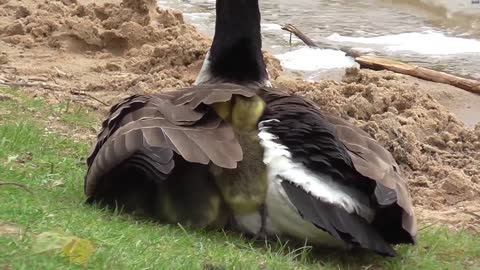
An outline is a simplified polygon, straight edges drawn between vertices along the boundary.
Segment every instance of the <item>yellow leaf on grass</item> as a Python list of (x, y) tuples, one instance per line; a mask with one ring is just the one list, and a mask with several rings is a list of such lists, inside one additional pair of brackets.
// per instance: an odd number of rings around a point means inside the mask
[(94, 247), (92, 243), (88, 240), (83, 239), (74, 237), (75, 238), (66, 245), (63, 248), (61, 254), (69, 258), (69, 259), (72, 263), (79, 264), (85, 264), (88, 260), (94, 251)]
[(53, 232), (43, 232), (37, 236), (33, 245), (33, 251), (36, 253), (52, 253), (59, 254), (63, 256), (68, 258), (72, 263), (79, 264), (85, 264), (88, 260), (94, 251), (94, 247), (91, 241), (73, 236), (64, 235), (63, 233)]

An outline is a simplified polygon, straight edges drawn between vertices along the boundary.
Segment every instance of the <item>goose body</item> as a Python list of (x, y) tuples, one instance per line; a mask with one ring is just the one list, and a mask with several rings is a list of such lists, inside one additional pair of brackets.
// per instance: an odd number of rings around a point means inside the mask
[(300, 97), (270, 88), (261, 50), (260, 19), (258, 0), (217, 0), (216, 33), (210, 50), (194, 87), (156, 96), (134, 96), (114, 106), (100, 133), (95, 147), (87, 161), (89, 167), (85, 181), (85, 191), (90, 201), (104, 201), (114, 205), (121, 199), (156, 215), (166, 222), (193, 224), (197, 227), (224, 226), (228, 216), (233, 215), (236, 222), (244, 232), (255, 234), (286, 235), (320, 245), (358, 246), (389, 256), (396, 254), (390, 244), (415, 243), (416, 223), (406, 182), (391, 154), (367, 134), (344, 120), (325, 114), (314, 104)]
[[(389, 152), (362, 130), (343, 120), (324, 113), (313, 103), (295, 95), (289, 95), (270, 87), (261, 51), (260, 16), (257, 0), (218, 0), (215, 38), (196, 82), (200, 83), (232, 82), (255, 88), (255, 92), (265, 101), (266, 108), (256, 127), (256, 135), (263, 152), (253, 160), (263, 160), (261, 166), (265, 166), (267, 187), (264, 204), (266, 212), (234, 213), (236, 222), (242, 231), (256, 235), (263, 230), (270, 235), (289, 235), (301, 241), (307, 240), (313, 244), (343, 246), (360, 246), (386, 256), (394, 256), (395, 252), (390, 245), (401, 243), (416, 243), (416, 222), (410, 197), (405, 179), (401, 175), (397, 164)], [(241, 181), (252, 186), (261, 179), (254, 177)], [(239, 175), (247, 175), (248, 167), (233, 170)], [(222, 74), (222, 70), (232, 71)], [(237, 15), (232, 10), (239, 11)]]

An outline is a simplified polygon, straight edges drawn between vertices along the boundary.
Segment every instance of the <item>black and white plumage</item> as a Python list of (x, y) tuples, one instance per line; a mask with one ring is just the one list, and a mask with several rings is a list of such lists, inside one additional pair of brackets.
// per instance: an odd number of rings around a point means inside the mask
[(323, 113), (313, 104), (300, 97), (268, 92), (264, 98), (267, 104), (267, 108), (259, 124), (260, 143), (264, 148), (264, 162), (268, 169), (269, 189), (266, 201), (270, 232), (276, 234), (285, 234), (319, 243), (328, 243), (328, 239), (319, 232), (324, 231), (335, 238), (350, 245), (363, 247), (383, 255), (392, 256), (396, 253), (389, 244), (406, 243), (415, 243), (416, 226), (413, 209), (405, 180), (398, 174), (399, 168), (389, 153), (367, 134), (345, 121)]

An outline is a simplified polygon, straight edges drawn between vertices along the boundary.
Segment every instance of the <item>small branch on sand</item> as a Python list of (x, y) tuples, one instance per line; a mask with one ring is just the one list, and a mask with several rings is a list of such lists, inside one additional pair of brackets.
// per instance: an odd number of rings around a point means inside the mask
[[(55, 84), (51, 84), (44, 82), (33, 82), (27, 81), (17, 82), (13, 82), (2, 80), (0, 78), (0, 86), (2, 85), (10, 87), (39, 87), (55, 91), (64, 91), (62, 87), (62, 86)], [(73, 90), (70, 90), (69, 93), (73, 95), (82, 96), (87, 97), (96, 101), (105, 106), (110, 106), (110, 105), (103, 101), (87, 93), (85, 93)]]
[(110, 105), (99, 99), (90, 94), (77, 91), (73, 90), (68, 91), (73, 95), (82, 96), (88, 97), (96, 101), (105, 106), (110, 106)]
[[(422, 79), (435, 82), (447, 84), (460, 88), (473, 93), (480, 94), (480, 81), (461, 77), (430, 69), (393, 60), (372, 56), (363, 56), (358, 51), (343, 47), (338, 48), (333, 48), (343, 51), (348, 55), (354, 57), (356, 62), (359, 63), (360, 67), (375, 70), (389, 70), (398, 73), (413, 76)], [(291, 24), (286, 24), (282, 29), (294, 34), (305, 43), (308, 47), (320, 48), (319, 44), (311, 39)], [(325, 48), (331, 48), (334, 46), (326, 45)]]
[(471, 215), (477, 218), (480, 218), (480, 214), (478, 214), (474, 212), (464, 210), (463, 212), (467, 214)]
[(31, 194), (33, 194), (33, 192), (28, 189), (25, 185), (17, 183), (11, 182), (4, 182), (0, 181), (0, 186), (4, 186), (8, 185), (18, 187)]
[(68, 74), (65, 72), (56, 67), (54, 67), (54, 68), (56, 72), (59, 77), (67, 77)]
[(62, 87), (61, 86), (53, 84), (49, 84), (45, 82), (11, 82), (0, 80), (0, 85), (2, 85), (10, 87), (39, 87), (51, 90), (58, 90)]

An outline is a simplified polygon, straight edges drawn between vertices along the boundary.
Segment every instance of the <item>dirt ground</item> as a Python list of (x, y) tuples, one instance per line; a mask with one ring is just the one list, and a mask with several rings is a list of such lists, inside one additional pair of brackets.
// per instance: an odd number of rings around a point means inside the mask
[[(181, 87), (193, 84), (211, 40), (197, 32), (194, 27), (185, 23), (182, 14), (176, 11), (156, 9), (155, 0), (53, 0), (49, 1), (25, 0), (0, 0), (0, 84), (15, 86), (32, 95), (44, 97), (52, 103), (68, 100), (84, 104), (92, 109), (103, 113), (119, 99), (135, 93), (154, 93), (168, 87)], [(480, 125), (474, 126), (480, 116), (477, 96), (471, 98), (461, 90), (451, 87), (423, 81), (389, 72), (382, 72), (349, 70), (343, 81), (324, 80), (316, 83), (307, 82), (282, 72), (278, 61), (266, 52), (269, 73), (275, 84), (317, 101), (327, 111), (349, 119), (364, 129), (391, 151), (408, 177), (417, 215), (425, 225), (432, 222), (446, 224), (455, 229), (466, 229), (480, 233)], [(93, 131), (86, 138), (96, 135)]]

